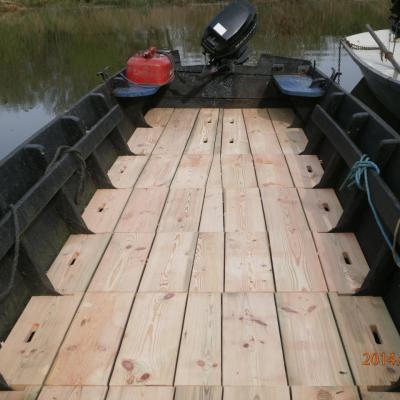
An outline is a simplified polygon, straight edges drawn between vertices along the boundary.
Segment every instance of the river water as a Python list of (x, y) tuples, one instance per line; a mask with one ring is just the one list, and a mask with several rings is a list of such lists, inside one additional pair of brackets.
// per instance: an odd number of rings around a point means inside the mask
[[(100, 82), (95, 73), (107, 66), (114, 72), (122, 67), (126, 59), (137, 50), (151, 46), (179, 49), (184, 63), (191, 64), (202, 61), (200, 42), (201, 35), (210, 20), (221, 8), (222, 4), (196, 4), (184, 6), (150, 5), (146, 1), (135, 7), (93, 6), (69, 8), (61, 7), (51, 7), (31, 9), (16, 13), (0, 14), (0, 159), (56, 115), (64, 111), (84, 94)], [(259, 15), (257, 33), (251, 42), (253, 62), (262, 53), (300, 57), (316, 61), (317, 66), (328, 74), (338, 63), (338, 38), (365, 30), (365, 24), (370, 23), (375, 29), (386, 28), (390, 0), (270, 0), (256, 3)], [(342, 56), (342, 85), (350, 91), (361, 78), (360, 72), (347, 55)]]

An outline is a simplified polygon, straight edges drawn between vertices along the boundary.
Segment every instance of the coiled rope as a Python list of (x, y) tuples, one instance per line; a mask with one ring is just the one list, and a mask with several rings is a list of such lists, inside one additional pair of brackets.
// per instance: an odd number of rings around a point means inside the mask
[(13, 217), (14, 231), (15, 238), (14, 251), (13, 259), (11, 267), (11, 272), (10, 279), (8, 283), (4, 289), (0, 293), (0, 303), (5, 300), (5, 299), (10, 293), (14, 284), (15, 280), (16, 272), (19, 260), (20, 248), (20, 231), (19, 222), (15, 205), (12, 204), (9, 206)]
[(400, 217), (397, 222), (394, 234), (393, 240), (391, 241), (385, 229), (373, 202), (370, 191), (368, 177), (368, 170), (375, 171), (379, 176), (380, 172), (379, 167), (365, 154), (361, 156), (359, 161), (355, 162), (346, 178), (339, 189), (341, 190), (346, 186), (349, 188), (355, 186), (366, 193), (368, 202), (379, 229), (387, 245), (391, 251), (394, 261), (399, 268), (400, 266), (400, 257), (396, 250), (396, 246), (400, 230)]

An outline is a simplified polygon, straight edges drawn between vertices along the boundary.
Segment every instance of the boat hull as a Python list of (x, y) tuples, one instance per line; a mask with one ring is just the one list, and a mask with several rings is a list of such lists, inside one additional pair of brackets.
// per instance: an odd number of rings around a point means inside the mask
[(393, 114), (398, 118), (400, 117), (400, 81), (395, 80), (387, 77), (371, 67), (366, 63), (353, 51), (351, 47), (346, 44), (344, 44), (345, 49), (360, 69), (370, 89), (381, 103)]

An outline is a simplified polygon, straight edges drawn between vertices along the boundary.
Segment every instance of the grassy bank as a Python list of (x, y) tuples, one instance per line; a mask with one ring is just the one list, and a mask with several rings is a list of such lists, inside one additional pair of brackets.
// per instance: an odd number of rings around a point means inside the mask
[(176, 4), (178, 5), (202, 3), (208, 4), (211, 3), (218, 3), (218, 0), (0, 0), (0, 12), (11, 12), (24, 10), (28, 8), (52, 6), (91, 6), (89, 5), (98, 6), (122, 6), (126, 7), (131, 6), (145, 5), (149, 6), (158, 5)]
[[(133, 52), (153, 44), (161, 48), (178, 48), (186, 54), (198, 54), (200, 50), (199, 42), (204, 28), (219, 9), (221, 5), (206, 5), (201, 7), (201, 13), (198, 6), (188, 7), (165, 5), (149, 6), (147, 1), (144, 7), (48, 7), (29, 9), (21, 13), (9, 13), (1, 17), (0, 26), (0, 103), (13, 107), (29, 108), (40, 102), (48, 109), (59, 113), (99, 81), (95, 73), (109, 64), (116, 71)], [(315, 52), (316, 56), (326, 50), (328, 38), (332, 36), (343, 36), (364, 30), (368, 21), (374, 28), (385, 27), (387, 19), (390, 0), (271, 0), (257, 4), (259, 15), (257, 32), (250, 45), (258, 54), (264, 52), (289, 56), (303, 56), (305, 50)]]

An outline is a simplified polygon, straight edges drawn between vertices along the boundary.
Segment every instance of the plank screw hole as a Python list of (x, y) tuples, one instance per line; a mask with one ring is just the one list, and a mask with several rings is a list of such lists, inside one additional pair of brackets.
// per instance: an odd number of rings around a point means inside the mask
[(377, 344), (382, 344), (382, 341), (376, 325), (371, 325), (370, 328), (373, 335), (374, 339), (376, 343)]
[(72, 256), (74, 257), (70, 260), (69, 265), (69, 266), (73, 266), (75, 263), (79, 255), (79, 253), (77, 252)]
[(103, 205), (98, 208), (98, 212), (100, 213), (104, 211), (105, 205)]
[(204, 138), (203, 141), (203, 143), (208, 143), (208, 138)]
[(232, 137), (229, 141), (229, 143), (234, 143), (234, 139)]
[(210, 124), (212, 122), (211, 119), (208, 119), (207, 123)]
[(232, 120), (234, 119), (230, 120), (230, 124), (234, 124), (234, 120)]
[(330, 211), (330, 208), (328, 204), (327, 203), (323, 203), (322, 206), (325, 211), (328, 212)]
[(347, 252), (343, 252), (343, 258), (344, 260), (347, 265), (351, 265), (352, 263), (350, 258)]
[(30, 343), (32, 340), (36, 332), (39, 327), (39, 324), (35, 323), (34, 325), (33, 323), (31, 330), (27, 336), (25, 340), (25, 343)]
[(307, 165), (306, 168), (308, 172), (308, 173), (312, 173), (313, 171), (312, 167), (309, 165)]

